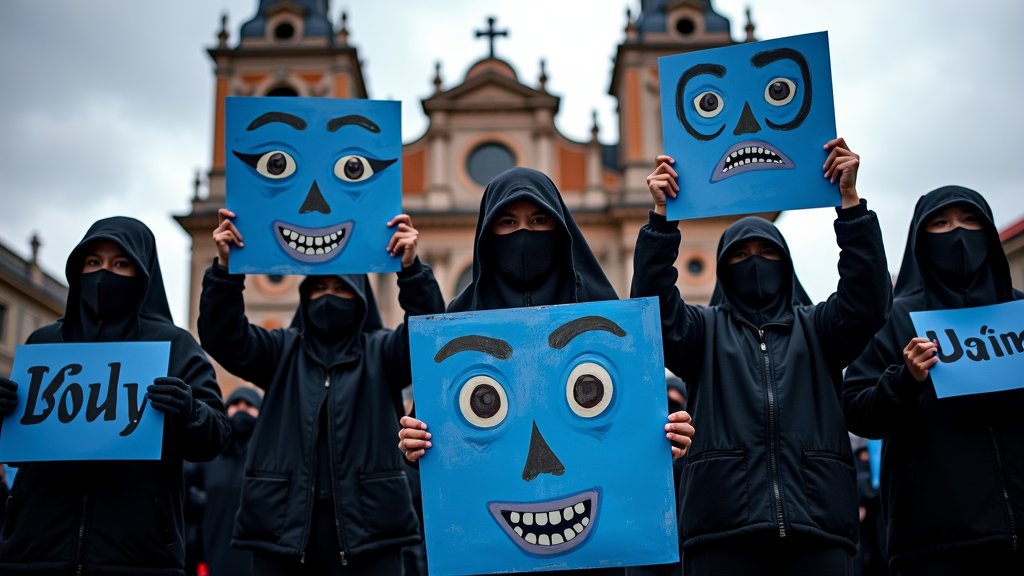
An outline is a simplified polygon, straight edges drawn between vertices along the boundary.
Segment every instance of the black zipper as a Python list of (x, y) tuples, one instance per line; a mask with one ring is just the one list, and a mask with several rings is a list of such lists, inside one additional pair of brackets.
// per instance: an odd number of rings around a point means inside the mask
[(741, 449), (737, 449), (735, 450), (711, 450), (699, 453), (687, 459), (687, 465), (691, 464), (695, 462), (719, 458), (744, 456), (745, 451)]
[[(338, 539), (340, 554), (340, 559), (343, 566), (347, 566), (347, 561), (344, 541), (340, 527), (340, 520), (337, 510), (337, 496), (335, 492), (336, 477), (334, 467), (334, 456), (332, 439), (332, 435), (329, 428), (327, 437), (328, 447), (328, 451), (330, 458), (329, 465), (331, 482), (332, 500), (332, 511), (334, 515), (336, 534)], [(329, 373), (325, 381), (325, 386), (328, 390), (327, 397), (327, 404), (328, 424), (330, 424), (331, 405), (329, 393), (330, 380)]]
[(989, 430), (995, 455), (1001, 492), (1008, 513), (1013, 550), (1017, 551), (1017, 540), (1016, 525), (1012, 505), (1006, 484), (1000, 449), (999, 448), (993, 426), (989, 425)]
[(769, 457), (771, 469), (773, 492), (776, 516), (780, 537), (786, 537), (786, 528), (783, 513), (782, 503), (781, 484), (779, 480), (775, 416), (775, 394), (774, 383), (771, 376), (770, 356), (767, 348), (763, 329), (757, 329), (758, 338), (764, 361), (764, 370), (765, 386), (768, 400), (769, 422)]
[(81, 576), (84, 568), (84, 538), (86, 527), (86, 518), (88, 498), (88, 494), (84, 494), (82, 501), (82, 510), (78, 535), (78, 542), (75, 561), (77, 566), (76, 571), (77, 576)]

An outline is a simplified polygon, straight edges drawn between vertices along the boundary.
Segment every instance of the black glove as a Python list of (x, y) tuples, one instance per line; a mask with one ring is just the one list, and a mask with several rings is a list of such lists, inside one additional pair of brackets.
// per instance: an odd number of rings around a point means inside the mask
[(162, 377), (155, 379), (153, 384), (147, 388), (147, 397), (155, 409), (164, 413), (167, 420), (178, 425), (183, 425), (191, 419), (194, 411), (192, 392), (190, 387), (180, 379), (172, 377)]
[(16, 392), (17, 388), (17, 384), (6, 378), (0, 376), (0, 418), (12, 413), (16, 408), (18, 401)]

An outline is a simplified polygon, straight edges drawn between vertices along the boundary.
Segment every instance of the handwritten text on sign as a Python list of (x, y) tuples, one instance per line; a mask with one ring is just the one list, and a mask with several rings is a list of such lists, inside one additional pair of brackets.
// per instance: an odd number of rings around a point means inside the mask
[(18, 408), (4, 419), (0, 435), (0, 461), (15, 462), (66, 460), (109, 460), (160, 459), (164, 418), (161, 412), (148, 409), (145, 391), (155, 378), (167, 375), (170, 351), (170, 342), (127, 342), (123, 343), (45, 344), (18, 346), (11, 378), (18, 384)]
[(939, 362), (929, 371), (938, 398), (1024, 388), (1024, 300), (991, 306), (951, 310), (910, 312), (918, 336), (939, 342)]

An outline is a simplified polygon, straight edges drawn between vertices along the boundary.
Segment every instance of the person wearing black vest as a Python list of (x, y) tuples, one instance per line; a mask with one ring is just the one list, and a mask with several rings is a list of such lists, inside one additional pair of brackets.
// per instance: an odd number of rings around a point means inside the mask
[[(96, 221), (69, 256), (66, 268), (69, 290), (65, 317), (32, 333), (26, 344), (149, 341), (172, 343), (167, 377), (158, 378), (146, 388), (146, 398), (153, 408), (164, 413), (163, 445), (160, 460), (135, 461), (129, 460), (34, 462), (21, 464), (7, 503), (8, 515), (0, 540), (0, 574), (131, 574), (159, 576), (184, 576), (183, 459), (195, 462), (212, 460), (231, 438), (213, 367), (191, 335), (173, 324), (164, 289), (154, 236), (142, 222), (122, 216)], [(14, 382), (0, 377), (0, 389), (14, 390)], [(0, 417), (16, 407), (7, 402), (0, 404)]]
[(230, 220), (235, 214), (222, 209), (220, 226), (214, 233), (219, 257), (204, 275), (198, 330), (203, 347), (228, 371), (267, 391), (246, 458), (241, 500), (231, 545), (254, 552), (255, 576), (319, 574), (401, 574), (401, 547), (421, 541), (401, 455), (393, 446), (401, 409), (401, 389), (411, 382), (407, 322), (410, 316), (444, 312), (444, 303), (430, 267), (415, 256), (418, 234), (407, 215), (398, 216), (389, 224), (398, 228), (387, 249), (393, 257), (401, 256), (402, 270), (398, 273), (399, 301), (407, 320), (393, 331), (383, 327), (367, 275), (309, 276), (299, 285), (300, 304), (290, 327), (270, 330), (249, 323), (244, 311), (244, 276), (227, 273), (228, 243), (243, 247), (242, 238)]
[(887, 552), (892, 573), (904, 575), (1024, 574), (1024, 403), (1024, 390), (1019, 389), (938, 399), (928, 371), (938, 362), (936, 343), (918, 337), (908, 313), (917, 311), (971, 308), (1020, 300), (1024, 295), (1012, 287), (1009, 267), (989, 205), (977, 191), (948, 185), (926, 194), (917, 202), (898, 278), (892, 315), (861, 357), (851, 365), (845, 377), (844, 400), (846, 419), (851, 431), (860, 436), (883, 439), (880, 493), (883, 513), (887, 519)]
[(696, 430), (682, 475), (680, 529), (686, 574), (845, 574), (858, 544), (858, 506), (855, 471), (840, 399), (843, 369), (857, 357), (886, 319), (891, 301), (891, 287), (877, 217), (858, 196), (855, 184), (859, 160), (840, 138), (827, 144), (826, 178), (838, 181), (842, 204), (833, 223), (840, 252), (838, 290), (823, 303), (812, 304), (796, 276), (786, 241), (772, 223), (757, 217), (744, 217), (727, 228), (717, 247), (717, 282), (710, 306), (686, 305), (675, 285), (679, 274), (675, 267), (681, 236), (677, 223), (665, 220), (665, 196), (676, 196), (678, 163), (662, 155), (647, 182), (656, 204), (635, 245), (632, 296), (660, 298), (665, 365), (689, 385), (688, 406)]
[[(541, 172), (526, 168), (513, 168), (495, 177), (485, 189), (476, 226), (472, 282), (448, 307), (448, 312), (464, 312), (611, 300), (619, 299), (553, 182)], [(426, 424), (410, 415), (401, 419), (403, 427), (399, 434), (399, 447), (413, 465), (433, 445)], [(670, 414), (670, 423), (665, 426), (667, 438), (678, 445), (670, 447), (675, 458), (682, 457), (693, 429), (685, 412)], [(574, 571), (547, 572), (554, 575), (581, 573), (613, 575), (625, 574), (623, 567)]]

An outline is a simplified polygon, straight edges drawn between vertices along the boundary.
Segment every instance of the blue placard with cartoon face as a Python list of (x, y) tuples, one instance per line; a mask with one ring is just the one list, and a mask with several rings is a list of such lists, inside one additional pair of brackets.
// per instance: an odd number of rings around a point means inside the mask
[(663, 431), (667, 418), (667, 400), (658, 303), (655, 298), (417, 317), (409, 322), (417, 416), (429, 425), (433, 445), (420, 460), (427, 549), (432, 574), (453, 575), (666, 563), (679, 560), (670, 446)]
[(667, 201), (667, 218), (672, 220), (841, 205), (838, 187), (824, 178), (823, 166), (828, 156), (822, 146), (836, 137), (833, 94), (827, 31), (658, 58), (665, 153), (675, 159), (680, 189), (678, 197)]
[(232, 273), (292, 274), (331, 274), (400, 271), (400, 258), (389, 255), (386, 248), (395, 230), (386, 224), (401, 211), (401, 129), (400, 102), (320, 98), (257, 98), (227, 97), (226, 118), (226, 149), (227, 208), (237, 215), (234, 221), (244, 239), (244, 249), (233, 246), (228, 267)]

